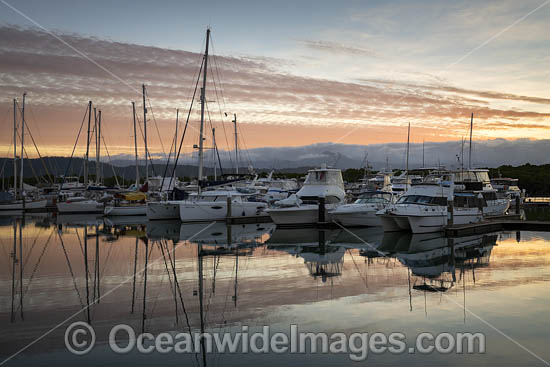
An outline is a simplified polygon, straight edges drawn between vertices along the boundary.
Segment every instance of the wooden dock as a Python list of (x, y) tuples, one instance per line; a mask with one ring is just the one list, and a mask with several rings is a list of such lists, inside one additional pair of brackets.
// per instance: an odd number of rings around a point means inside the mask
[(225, 220), (228, 225), (247, 224), (264, 223), (268, 223), (272, 222), (271, 217), (268, 215), (261, 215), (259, 216), (237, 217), (227, 217)]
[(496, 220), (492, 219), (493, 220), (488, 220), (478, 223), (452, 226), (445, 229), (446, 236), (451, 237), (456, 237), (494, 232), (506, 230), (516, 230), (539, 231), (550, 232), (550, 221), (526, 221), (514, 219), (513, 220), (505, 219)]

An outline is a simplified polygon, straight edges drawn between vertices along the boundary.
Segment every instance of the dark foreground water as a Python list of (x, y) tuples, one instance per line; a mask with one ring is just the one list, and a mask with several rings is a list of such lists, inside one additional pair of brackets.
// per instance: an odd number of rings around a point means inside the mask
[[(425, 366), (460, 365), (539, 366), (550, 359), (550, 234), (527, 232), (495, 233), (449, 240), (440, 235), (384, 234), (379, 228), (321, 231), (315, 229), (281, 230), (268, 223), (228, 227), (222, 224), (181, 225), (177, 222), (146, 223), (130, 219), (111, 221), (89, 217), (27, 217), (23, 220), (5, 216), (0, 221), (0, 364), (7, 366), (144, 365), (214, 366), (347, 365), (353, 364)], [(143, 331), (156, 336), (162, 333), (213, 332), (231, 335), (247, 326), (249, 335), (270, 325), (269, 334), (280, 332), (290, 335), (291, 323), (300, 331), (334, 333), (404, 333), (407, 347), (401, 354), (368, 352), (367, 360), (352, 362), (348, 353), (312, 353), (309, 346), (306, 353), (243, 353), (242, 347), (236, 354), (207, 351), (205, 341), (189, 353), (141, 353), (135, 350), (123, 355), (112, 352), (108, 339), (110, 330), (117, 324), (128, 324), (138, 335)], [(409, 348), (424, 331), (432, 334), (465, 332), (485, 334), (485, 353), (420, 353)], [(79, 356), (68, 352), (64, 339), (67, 327), (77, 320), (92, 326), (96, 336), (95, 345), (87, 355)], [(77, 335), (75, 341), (80, 344), (89, 341), (84, 335)], [(119, 334), (117, 339), (121, 346), (128, 342)]]

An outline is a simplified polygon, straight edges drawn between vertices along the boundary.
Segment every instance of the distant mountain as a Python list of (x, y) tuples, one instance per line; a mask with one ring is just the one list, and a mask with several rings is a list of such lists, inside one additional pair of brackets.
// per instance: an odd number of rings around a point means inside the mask
[[(406, 164), (406, 143), (398, 143), (359, 145), (329, 143), (320, 143), (301, 147), (273, 147), (255, 148), (240, 152), (239, 173), (248, 172), (248, 166), (253, 166), (256, 171), (269, 171), (273, 168), (277, 171), (300, 173), (312, 167), (318, 167), (323, 164), (342, 169), (363, 167), (367, 162), (376, 170), (387, 166), (393, 169), (404, 169)], [(503, 165), (518, 166), (527, 163), (539, 165), (550, 163), (550, 140), (539, 140), (519, 139), (515, 140), (496, 139), (484, 141), (474, 141), (471, 160), (473, 167), (497, 167)], [(451, 168), (459, 167), (463, 158), (464, 166), (468, 166), (468, 156), (469, 148), (467, 143), (462, 150), (462, 141), (449, 141), (447, 142), (427, 142), (423, 144), (414, 143), (410, 145), (409, 156), (409, 167), (413, 169), (423, 166), (436, 166), (441, 165)], [(46, 157), (41, 161), (37, 159), (25, 160), (26, 177), (43, 176), (47, 171), (57, 176), (65, 174), (83, 176), (83, 159), (62, 157)], [(104, 177), (113, 176), (113, 170), (127, 181), (135, 178), (134, 158), (128, 155), (112, 156), (111, 163), (103, 163)], [(197, 177), (196, 156), (185, 155), (181, 157), (176, 173), (178, 177)], [(220, 151), (220, 158), (226, 174), (234, 171), (234, 152)], [(10, 177), (13, 173), (12, 159), (0, 157), (0, 167), (3, 177)], [(155, 159), (150, 172), (161, 176), (165, 171), (165, 159)], [(210, 156), (205, 161), (205, 175), (213, 175), (212, 160)], [(90, 173), (95, 175), (95, 162), (90, 161)], [(142, 160), (140, 166), (141, 176), (146, 171)], [(167, 175), (171, 175), (171, 165)]]

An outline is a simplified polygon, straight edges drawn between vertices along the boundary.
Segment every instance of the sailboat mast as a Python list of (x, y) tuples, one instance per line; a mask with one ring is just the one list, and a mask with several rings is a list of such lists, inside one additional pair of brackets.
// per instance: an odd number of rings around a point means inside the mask
[(92, 105), (92, 101), (89, 101), (88, 114), (88, 123), (87, 134), (86, 149), (86, 153), (84, 165), (84, 186), (87, 186), (88, 180), (88, 167), (89, 149), (90, 129), (91, 121)]
[(234, 120), (232, 121), (234, 124), (235, 134), (235, 152), (236, 170), (236, 174), (240, 173), (239, 172), (238, 150), (238, 137), (237, 122), (237, 118), (235, 113), (234, 116)]
[(210, 29), (207, 29), (205, 50), (204, 59), (203, 83), (201, 90), (201, 118), (199, 140), (199, 156), (198, 179), (198, 189), (200, 193), (201, 182), (203, 175), (203, 170), (204, 156), (203, 151), (204, 117), (206, 98), (205, 100), (206, 94), (207, 68), (208, 58), (208, 53), (210, 33)]
[(408, 191), (409, 185), (409, 177), (409, 156), (410, 138), (410, 123), (409, 121), (408, 128), (407, 149), (406, 160), (406, 188)]
[(462, 137), (461, 152), (461, 171), (463, 171), (464, 167), (464, 137)]
[(424, 164), (424, 144), (426, 143), (423, 139), (422, 142), (422, 168), (427, 167)]
[(213, 144), (213, 156), (212, 154), (213, 160), (214, 179), (215, 182), (217, 179), (217, 172), (216, 167), (217, 169), (216, 162), (216, 148), (217, 150), (215, 132), (215, 128), (212, 128)]
[(469, 161), (468, 168), (470, 169), (473, 167), (471, 167), (472, 149), (472, 139), (473, 121), (473, 112), (471, 115), (470, 136), (469, 149)]
[(102, 177), (101, 170), (100, 156), (101, 142), (101, 110), (99, 110), (98, 113), (98, 118), (96, 130), (96, 180), (98, 185), (100, 185), (101, 181), (101, 175)]
[(22, 196), (24, 192), (23, 188), (24, 166), (24, 145), (25, 123), (25, 104), (26, 92), (23, 93), (22, 107), (22, 111), (21, 113), (22, 117), (21, 138), (21, 149), (20, 166), (21, 164), (20, 171), (20, 192)]
[(16, 103), (17, 103), (15, 98), (13, 101), (14, 114), (13, 117), (14, 128), (13, 129), (13, 136), (14, 158), (13, 162), (14, 184), (14, 195), (17, 199), (17, 192), (18, 194), (17, 185), (17, 125), (16, 110), (17, 108)]
[(136, 119), (135, 102), (132, 102), (133, 116), (133, 123), (134, 135), (135, 155), (135, 171), (136, 169), (135, 176), (135, 183), (136, 187), (139, 187), (139, 172), (138, 157), (137, 136), (136, 123)]
[[(178, 134), (179, 116), (179, 108), (177, 108), (176, 111), (176, 122), (175, 127), (174, 146), (174, 161), (176, 160), (177, 150), (176, 150)], [(177, 167), (174, 167), (172, 174), (172, 178), (175, 182)], [(169, 189), (171, 185), (171, 180), (169, 183)], [(163, 181), (164, 183), (164, 179), (163, 177)]]
[(142, 84), (142, 92), (143, 104), (144, 132), (144, 136), (145, 158), (145, 162), (146, 178), (145, 183), (148, 183), (149, 173), (149, 171), (148, 166), (149, 168), (148, 155), (147, 134), (147, 123), (146, 116), (147, 112), (146, 103), (146, 96), (145, 98), (146, 89), (145, 84)]

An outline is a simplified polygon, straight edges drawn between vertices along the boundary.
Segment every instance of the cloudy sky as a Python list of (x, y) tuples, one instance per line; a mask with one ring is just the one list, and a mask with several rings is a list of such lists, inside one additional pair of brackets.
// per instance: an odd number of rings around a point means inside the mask
[[(175, 128), (176, 108), (180, 109), (180, 137), (190, 104), (208, 25), (212, 31), (211, 58), (207, 90), (209, 129), (215, 126), (218, 147), (232, 147), (232, 113), (240, 120), (241, 148), (294, 147), (320, 143), (361, 145), (404, 142), (407, 138), (407, 124), (411, 122), (411, 140), (416, 143), (458, 141), (469, 134), (470, 113), (474, 113), (474, 140), (519, 139), (523, 146), (539, 147), (534, 140), (550, 138), (550, 0), (500, 1), (173, 1), (96, 1), (92, 2), (0, 0), (0, 125), (5, 133), (0, 136), (0, 156), (9, 154), (14, 98), (21, 102), (22, 92), (27, 91), (27, 121), (42, 154), (70, 155), (89, 99), (102, 111), (104, 136), (111, 155), (133, 153), (132, 100), (141, 114), (141, 83), (146, 83), (150, 106), (148, 130), (151, 151), (158, 154), (169, 151)], [(195, 102), (183, 148), (189, 153), (198, 139), (199, 111)], [(85, 147), (82, 139), (76, 150), (80, 155)], [(536, 159), (545, 160), (543, 151)]]

